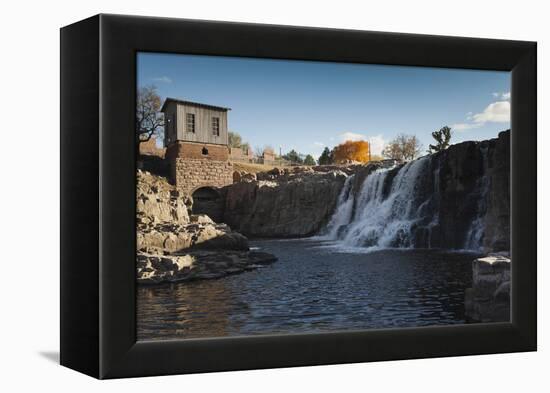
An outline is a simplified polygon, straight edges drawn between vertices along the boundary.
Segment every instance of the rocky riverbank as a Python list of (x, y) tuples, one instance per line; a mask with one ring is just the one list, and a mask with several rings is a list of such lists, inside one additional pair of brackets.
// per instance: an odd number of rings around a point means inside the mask
[(471, 320), (481, 322), (505, 322), (510, 320), (510, 264), (511, 262), (507, 253), (499, 253), (495, 254), (490, 254), (485, 257), (476, 259), (472, 265), (473, 280), (472, 287), (467, 289), (465, 295), (465, 302), (466, 314)]
[(439, 233), (438, 246), (446, 248), (474, 248), (478, 246), (480, 250), (487, 252), (510, 251), (510, 130), (499, 133), (498, 137), (480, 142), (465, 142), (453, 145), (442, 152), (430, 156), (430, 170), (433, 176), (433, 193), (437, 195), (440, 202), (433, 207), (438, 210), (439, 220), (437, 229)]
[(301, 167), (296, 167), (283, 170), (276, 168), (270, 171), (254, 175), (248, 174), (242, 174), (233, 185), (227, 186), (225, 190), (225, 203), (224, 222), (247, 236), (260, 237), (274, 237), (283, 238), (308, 236), (317, 233), (329, 219), (335, 209), (338, 196), (348, 175), (352, 171), (351, 167), (345, 168), (340, 167), (316, 169)]
[(257, 268), (277, 260), (272, 254), (249, 251), (248, 239), (238, 232), (232, 230), (228, 225), (215, 223), (205, 214), (198, 215), (188, 214), (193, 201), (173, 189), (164, 178), (139, 170), (137, 176), (137, 282), (141, 284), (152, 284), (216, 278)]
[[(367, 165), (305, 167), (278, 169), (256, 174), (238, 173), (234, 176), (235, 183), (224, 188), (224, 222), (245, 235), (252, 237), (304, 237), (319, 233), (331, 221), (339, 225), (334, 232), (339, 234), (335, 240), (344, 240), (357, 246), (463, 249), (473, 249), (485, 252), (508, 251), (510, 246), (510, 131), (503, 131), (496, 138), (479, 142), (472, 141), (455, 144), (445, 150), (396, 167), (374, 177), (370, 176), (375, 170), (384, 167), (380, 162)], [(336, 208), (345, 203), (348, 210), (338, 212)], [(333, 221), (335, 212), (343, 215)], [(347, 178), (349, 189), (343, 190)]]
[(168, 255), (151, 254), (140, 252), (137, 256), (137, 282), (141, 284), (152, 284), (188, 281), (206, 279), (214, 279), (255, 269), (276, 261), (276, 257), (271, 254), (263, 252), (226, 250), (222, 252), (216, 251), (188, 251), (180, 254)]
[[(138, 170), (137, 199), (137, 242), (139, 253), (164, 257), (203, 250), (220, 252), (220, 259), (226, 251), (248, 252), (248, 237), (281, 238), (305, 237), (329, 231), (335, 240), (341, 240), (358, 247), (391, 247), (469, 249), (487, 252), (508, 251), (510, 242), (510, 159), (510, 131), (504, 131), (497, 138), (480, 142), (464, 142), (453, 145), (443, 151), (382, 171), (375, 171), (384, 167), (383, 162), (360, 165), (275, 168), (269, 171), (255, 173), (235, 172), (233, 176), (234, 183), (216, 191), (216, 203), (203, 204), (205, 210), (211, 209), (215, 222), (204, 214), (191, 214), (192, 198), (177, 191), (164, 178)], [(250, 265), (259, 265), (252, 255)]]

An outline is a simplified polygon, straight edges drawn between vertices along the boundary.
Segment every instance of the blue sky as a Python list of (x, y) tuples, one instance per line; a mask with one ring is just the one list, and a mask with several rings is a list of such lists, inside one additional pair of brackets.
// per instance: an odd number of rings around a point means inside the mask
[(317, 157), (325, 146), (332, 147), (348, 139), (363, 139), (372, 141), (373, 153), (379, 153), (383, 145), (401, 133), (417, 135), (426, 150), (433, 141), (430, 133), (447, 124), (454, 132), (452, 143), (468, 140), (481, 140), (496, 137), (499, 132), (510, 127), (510, 74), (506, 72), (336, 63), (150, 53), (138, 53), (138, 86), (155, 85), (162, 98), (170, 97), (229, 107), (229, 130), (237, 132), (254, 147), (273, 146), (277, 151), (282, 147), (283, 154), (291, 149)]

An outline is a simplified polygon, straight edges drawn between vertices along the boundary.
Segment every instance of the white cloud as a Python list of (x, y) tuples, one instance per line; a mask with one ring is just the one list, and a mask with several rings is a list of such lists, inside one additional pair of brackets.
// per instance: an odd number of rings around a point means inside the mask
[(481, 126), (481, 123), (457, 123), (452, 125), (449, 127), (453, 130), (460, 131), (476, 128), (477, 128)]
[(339, 140), (340, 138), (341, 142), (352, 141), (367, 140), (367, 138), (365, 135), (356, 133), (348, 132), (346, 132), (339, 135)]
[(322, 142), (314, 141), (316, 142), (313, 142), (314, 145), (318, 147), (323, 147), (326, 145)]
[(156, 77), (151, 79), (156, 82), (167, 83), (172, 83), (172, 79), (166, 76), (162, 76), (160, 77)]
[(483, 112), (476, 114), (471, 117), (475, 123), (498, 122), (496, 123), (509, 122), (510, 120), (510, 102), (506, 101), (497, 101), (487, 106)]
[(511, 94), (510, 92), (493, 92), (492, 95), (496, 98), (504, 100), (510, 100)]
[(490, 104), (481, 112), (473, 115), (472, 112), (468, 112), (466, 118), (468, 122), (452, 124), (451, 129), (458, 131), (464, 131), (481, 127), (487, 123), (506, 123), (510, 121), (510, 102), (505, 99), (509, 99), (511, 93), (493, 93), (494, 96), (496, 94), (505, 100), (504, 101), (497, 101)]

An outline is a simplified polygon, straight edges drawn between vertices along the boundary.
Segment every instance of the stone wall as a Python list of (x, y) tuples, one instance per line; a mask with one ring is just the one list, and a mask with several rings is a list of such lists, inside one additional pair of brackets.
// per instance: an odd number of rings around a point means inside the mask
[(215, 187), (219, 188), (233, 183), (232, 172), (232, 164), (227, 161), (217, 161), (205, 159), (189, 159), (176, 157), (171, 163), (171, 174), (172, 180), (178, 190), (188, 194), (190, 194), (198, 188), (205, 186)]
[(229, 152), (230, 150), (229, 156), (231, 160), (248, 162), (252, 162), (254, 159), (254, 155), (250, 148), (247, 152), (241, 148), (229, 148)]
[[(170, 167), (170, 181), (175, 185), (177, 190), (185, 193), (190, 194), (200, 187), (212, 187), (219, 188), (233, 183), (232, 172), (232, 164), (228, 161), (229, 153), (227, 146), (219, 145), (184, 142), (179, 141), (167, 147), (166, 158)], [(203, 154), (203, 148), (208, 150), (208, 154)]]

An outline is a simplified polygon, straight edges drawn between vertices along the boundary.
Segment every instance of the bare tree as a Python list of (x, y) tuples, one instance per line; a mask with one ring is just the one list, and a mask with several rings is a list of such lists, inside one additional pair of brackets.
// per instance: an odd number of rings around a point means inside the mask
[(387, 158), (408, 161), (412, 160), (418, 157), (420, 154), (422, 146), (419, 141), (417, 137), (413, 135), (400, 134), (393, 140), (387, 144), (382, 153), (383, 156)]
[(256, 146), (254, 149), (254, 154), (258, 157), (263, 157), (264, 155), (264, 153), (270, 154), (274, 154), (274, 150), (272, 146), (268, 145), (264, 145), (263, 147), (259, 146)]
[(138, 143), (149, 141), (153, 135), (159, 136), (164, 127), (164, 116), (160, 113), (161, 103), (161, 99), (157, 92), (157, 88), (154, 86), (146, 86), (139, 88), (138, 87), (136, 109), (136, 131), (138, 138)]
[(255, 148), (254, 146), (254, 155), (259, 158), (263, 157), (264, 149), (264, 148), (260, 146), (256, 146)]
[(422, 148), (422, 145), (416, 136), (412, 135), (413, 136), (408, 136), (405, 140), (403, 144), (404, 160), (412, 160), (420, 156)]

